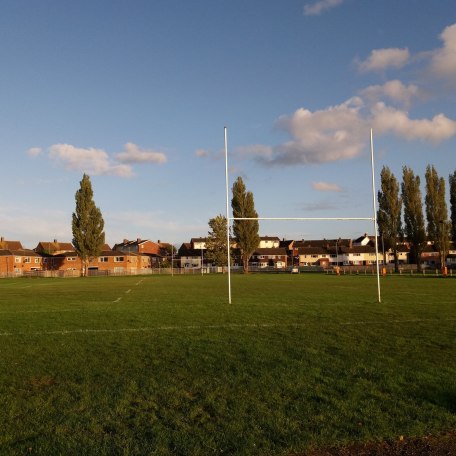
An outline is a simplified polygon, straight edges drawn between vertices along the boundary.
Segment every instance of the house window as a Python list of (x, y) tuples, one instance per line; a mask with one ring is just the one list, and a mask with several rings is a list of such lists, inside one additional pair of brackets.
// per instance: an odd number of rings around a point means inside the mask
[(108, 257), (99, 257), (99, 262), (108, 262)]
[(21, 261), (21, 257), (15, 257), (15, 263), (20, 263)]
[(68, 256), (67, 261), (76, 261), (76, 258), (74, 257), (69, 257)]
[(124, 257), (120, 257), (122, 256), (118, 257), (115, 257), (114, 261), (117, 262), (122, 262), (124, 261)]
[(29, 257), (25, 257), (23, 261), (25, 263), (31, 263), (31, 258)]
[(314, 255), (316, 254), (310, 256), (313, 258), (318, 258), (318, 255)]
[(38, 257), (35, 258), (35, 263), (40, 263), (40, 258)]

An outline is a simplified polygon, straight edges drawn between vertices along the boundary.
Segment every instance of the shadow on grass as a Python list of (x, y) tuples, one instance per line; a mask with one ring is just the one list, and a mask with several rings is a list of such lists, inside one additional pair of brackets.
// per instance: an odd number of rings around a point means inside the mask
[(427, 390), (422, 392), (421, 398), (432, 404), (445, 409), (452, 414), (456, 413), (456, 385), (452, 387), (448, 388), (446, 385), (442, 385), (442, 387), (431, 386)]

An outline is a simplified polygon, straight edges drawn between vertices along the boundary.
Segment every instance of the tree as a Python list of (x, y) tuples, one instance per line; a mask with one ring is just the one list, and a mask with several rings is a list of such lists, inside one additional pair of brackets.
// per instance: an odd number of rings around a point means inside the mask
[[(240, 250), (244, 273), (248, 273), (248, 263), (251, 256), (258, 247), (260, 240), (259, 233), (259, 225), (258, 220), (234, 220), (233, 225), (233, 232), (237, 242), (238, 247)], [(241, 177), (238, 177), (234, 183), (232, 189), (233, 197), (231, 202), (234, 218), (257, 218), (258, 215), (254, 207), (254, 200), (252, 192), (246, 192), (246, 188)]]
[(384, 166), (381, 172), (381, 189), (378, 193), (379, 211), (378, 209), (377, 219), (379, 230), (384, 246), (387, 250), (391, 249), (394, 257), (395, 272), (399, 272), (398, 257), (398, 239), (402, 232), (401, 220), (402, 200), (400, 196), (400, 187), (396, 178), (389, 168)]
[(416, 262), (418, 271), (421, 271), (421, 255), (426, 244), (426, 234), (425, 229), (419, 176), (415, 176), (412, 170), (404, 165), (403, 169), (402, 198), (404, 209), (404, 233), (407, 237), (411, 245), (412, 260)]
[(450, 189), (450, 200), (451, 220), (451, 233), (452, 241), (456, 244), (456, 169), (452, 175), (451, 173), (449, 177)]
[(227, 221), (226, 217), (222, 215), (219, 215), (214, 218), (211, 218), (208, 223), (211, 229), (208, 233), (208, 236), (206, 242), (206, 258), (216, 266), (226, 266), (228, 263), (227, 240)]
[(425, 176), (426, 182), (426, 195), (425, 200), (427, 224), (427, 230), (428, 240), (433, 241), (434, 245), (439, 252), (441, 261), (442, 268), (445, 263), (446, 254), (449, 248), (449, 234), (448, 213), (445, 198), (445, 180), (439, 177), (437, 172), (433, 166), (427, 165)]
[(73, 244), (83, 264), (83, 268), (82, 275), (86, 276), (89, 262), (99, 255), (105, 242), (104, 223), (100, 209), (96, 207), (93, 198), (93, 192), (91, 182), (89, 176), (84, 174), (80, 184), (80, 189), (75, 193), (76, 209), (72, 216), (72, 222)]

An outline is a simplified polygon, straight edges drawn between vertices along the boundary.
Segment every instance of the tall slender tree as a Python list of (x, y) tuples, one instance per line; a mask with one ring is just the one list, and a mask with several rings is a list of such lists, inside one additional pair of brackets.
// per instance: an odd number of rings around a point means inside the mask
[(210, 219), (208, 223), (211, 229), (208, 233), (208, 236), (206, 242), (206, 258), (216, 266), (224, 266), (228, 264), (227, 240), (227, 221), (226, 217), (222, 215), (219, 215)]
[(427, 232), (428, 240), (432, 241), (435, 247), (439, 252), (442, 268), (445, 264), (445, 260), (449, 247), (449, 232), (448, 213), (445, 198), (445, 182), (444, 178), (439, 176), (433, 165), (427, 165), (425, 176), (426, 182), (426, 194), (425, 199), (427, 226)]
[(99, 255), (105, 242), (104, 223), (100, 209), (94, 204), (92, 186), (89, 176), (84, 174), (80, 184), (80, 189), (75, 193), (76, 209), (72, 216), (72, 222), (73, 244), (83, 264), (83, 268), (82, 275), (86, 276), (89, 262)]
[(402, 205), (402, 199), (400, 195), (400, 187), (396, 178), (389, 168), (384, 166), (381, 172), (381, 189), (378, 193), (379, 210), (377, 216), (378, 225), (383, 244), (386, 250), (392, 250), (394, 258), (395, 272), (399, 272), (398, 255), (398, 239), (402, 233), (401, 215)]
[[(259, 233), (259, 224), (257, 220), (234, 220), (233, 225), (233, 232), (237, 242), (238, 247), (240, 250), (244, 273), (248, 273), (248, 263), (250, 258), (254, 251), (258, 248), (260, 240)], [(233, 197), (231, 202), (234, 218), (257, 218), (258, 215), (254, 207), (254, 200), (252, 191), (247, 192), (245, 185), (241, 177), (238, 177), (234, 183), (232, 189)]]
[(412, 169), (405, 166), (403, 168), (402, 197), (404, 209), (404, 233), (410, 243), (410, 248), (412, 255), (412, 260), (416, 262), (418, 271), (421, 271), (421, 256), (426, 244), (426, 236), (423, 213), (422, 198), (420, 187), (420, 180), (419, 176), (415, 176)]
[(449, 177), (450, 191), (450, 200), (451, 220), (451, 237), (453, 242), (456, 243), (456, 169), (452, 175), (451, 173)]

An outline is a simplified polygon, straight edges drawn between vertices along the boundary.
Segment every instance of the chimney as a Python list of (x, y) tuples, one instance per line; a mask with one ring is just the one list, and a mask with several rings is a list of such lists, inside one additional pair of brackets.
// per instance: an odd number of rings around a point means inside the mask
[(123, 243), (126, 244), (129, 242), (128, 239), (123, 239)]

